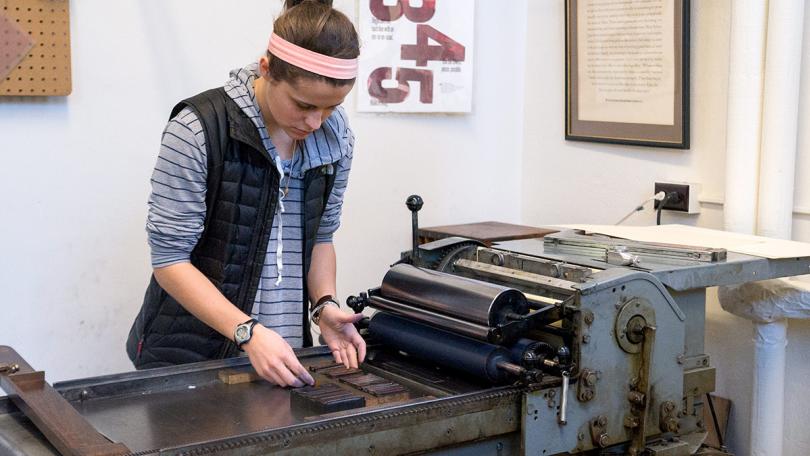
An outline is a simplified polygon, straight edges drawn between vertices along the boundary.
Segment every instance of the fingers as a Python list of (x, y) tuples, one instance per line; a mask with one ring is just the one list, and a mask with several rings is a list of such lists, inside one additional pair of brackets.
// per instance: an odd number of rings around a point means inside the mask
[(347, 344), (345, 350), (348, 356), (348, 363), (350, 368), (358, 368), (358, 355), (355, 346), (352, 344)]
[(258, 374), (263, 378), (281, 387), (292, 386), (297, 387), (304, 386), (303, 381), (296, 376), (285, 364), (280, 358), (261, 367), (257, 366), (253, 366)]
[(342, 364), (347, 368), (357, 368), (365, 355), (365, 344), (362, 342), (362, 353), (358, 361), (358, 349), (353, 342), (340, 341), (329, 345), (336, 362)]
[(341, 345), (340, 349), (339, 349), (341, 356), (342, 362), (347, 369), (351, 367), (349, 358), (348, 353), (345, 346)]
[(276, 333), (257, 324), (251, 343), (245, 346), (252, 365), (258, 374), (263, 378), (281, 387), (291, 386), (296, 387), (302, 387), (305, 383), (314, 384), (314, 379), (300, 363), (288, 343)]
[(365, 316), (361, 313), (353, 314), (345, 312), (334, 306), (328, 306), (321, 312), (321, 323), (325, 323), (330, 326), (334, 327), (335, 329), (339, 329), (346, 325), (351, 325), (361, 320)]
[(279, 368), (277, 372), (281, 378), (284, 383), (278, 386), (285, 386), (300, 387), (304, 386), (304, 382), (301, 380), (290, 371), (290, 369), (285, 366)]
[(362, 313), (353, 314), (349, 314), (344, 312), (341, 312), (341, 316), (339, 320), (342, 324), (343, 323), (353, 324), (361, 320), (364, 316)]
[(288, 360), (287, 366), (296, 376), (300, 380), (305, 383), (310, 385), (314, 385), (315, 383), (314, 379), (305, 367), (293, 356), (291, 360)]
[(352, 344), (356, 347), (358, 354), (358, 363), (362, 363), (364, 361), (366, 354), (366, 346), (365, 342), (359, 334), (356, 334), (352, 339)]

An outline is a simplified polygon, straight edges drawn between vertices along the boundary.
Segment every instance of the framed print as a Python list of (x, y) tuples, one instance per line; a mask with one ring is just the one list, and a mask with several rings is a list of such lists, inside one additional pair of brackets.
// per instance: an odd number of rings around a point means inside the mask
[(566, 0), (566, 139), (687, 149), (689, 145), (689, 0)]

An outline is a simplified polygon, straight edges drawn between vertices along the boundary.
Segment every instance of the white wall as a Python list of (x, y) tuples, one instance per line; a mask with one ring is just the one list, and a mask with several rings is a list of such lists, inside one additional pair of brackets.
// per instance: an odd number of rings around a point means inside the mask
[[(4, 294), (0, 307), (0, 344), (13, 346), (36, 368), (46, 370), (49, 382), (130, 370), (124, 350), (125, 337), (139, 307), (150, 272), (144, 228), (149, 177), (156, 158), (161, 133), (172, 105), (181, 99), (225, 82), (229, 71), (258, 57), (266, 44), (273, 17), (280, 11), (281, 0), (232, 2), (208, 0), (139, 0), (119, 1), (86, 0), (70, 3), (74, 93), (65, 98), (30, 99), (0, 97), (0, 192), (2, 256), (0, 287)], [(339, 260), (338, 290), (342, 297), (379, 284), (383, 272), (410, 243), (410, 214), (403, 205), (407, 195), (420, 192), (426, 202), (421, 219), (426, 225), (477, 220), (484, 214), (490, 219), (518, 222), (522, 136), (522, 85), (525, 49), (523, 45), (526, 0), (502, 9), (497, 0), (476, 3), (475, 98), (473, 114), (448, 116), (376, 115), (354, 113), (354, 95), (346, 102), (358, 140), (342, 226), (336, 238)], [(354, 0), (337, 0), (335, 6), (355, 18), (357, 13)]]
[[(651, 194), (655, 180), (667, 179), (701, 183), (703, 204), (700, 216), (665, 215), (663, 223), (679, 223), (723, 229), (722, 204), (724, 189), (726, 118), (729, 46), (730, 0), (692, 1), (691, 34), (691, 150), (677, 150), (568, 141), (564, 141), (564, 2), (529, 1), (527, 42), (535, 44), (527, 46), (526, 118), (525, 145), (523, 171), (523, 222), (527, 224), (582, 223), (613, 224)], [(736, 454), (749, 454), (748, 442), (752, 385), (752, 328), (750, 322), (725, 312), (719, 307), (714, 290), (710, 290), (706, 329), (706, 349), (717, 369), (717, 395), (733, 398), (734, 406), (730, 423), (730, 448)], [(810, 411), (803, 389), (809, 370), (810, 326), (809, 322), (793, 321), (789, 323), (784, 455), (810, 455), (810, 437), (806, 432)], [(810, 131), (800, 127), (796, 204), (800, 211), (809, 212), (810, 200), (810, 153)], [(801, 125), (806, 125), (810, 115), (810, 59), (804, 59)], [(810, 241), (810, 217), (796, 213), (793, 226), (794, 239)], [(633, 216), (626, 224), (655, 224), (652, 210)], [(810, 49), (810, 34), (806, 33), (804, 49)], [(810, 15), (806, 15), (805, 30), (810, 30)]]
[[(85, 0), (71, 3), (74, 94), (66, 98), (30, 99), (0, 97), (0, 209), (0, 238), (4, 241), (0, 280), (4, 296), (0, 305), (0, 344), (13, 346), (52, 381), (130, 370), (122, 345), (137, 309), (150, 271), (143, 227), (149, 179), (162, 129), (171, 106), (179, 99), (224, 82), (228, 71), (259, 56), (281, 1), (242, 1), (236, 11), (232, 2), (208, 0), (137, 0), (117, 1)], [(405, 196), (418, 192), (427, 201), (420, 220), (425, 225), (494, 220), (540, 225), (566, 222), (613, 223), (651, 193), (654, 180), (669, 179), (703, 183), (704, 211), (699, 217), (666, 215), (666, 221), (722, 228), (722, 203), (723, 189), (730, 0), (692, 1), (692, 149), (685, 151), (564, 141), (564, 51), (563, 2), (542, 0), (518, 1), (480, 0), (476, 2), (476, 28), (474, 113), (467, 115), (376, 115), (355, 113), (353, 96), (346, 102), (358, 140), (352, 178), (345, 203), (343, 225), (336, 238), (339, 260), (338, 288), (343, 297), (379, 283), (386, 268), (409, 245), (410, 215), (404, 207)], [(718, 369), (718, 394), (734, 398), (732, 449), (746, 455), (752, 348), (750, 324), (725, 312), (712, 300), (708, 309), (707, 349)], [(810, 454), (810, 438), (804, 430), (810, 415), (802, 390), (809, 364), (810, 323), (791, 322), (789, 331), (785, 454)], [(796, 206), (810, 208), (810, 158), (799, 154)], [(810, 118), (810, 63), (804, 62), (801, 126)], [(810, 216), (795, 216), (794, 238), (810, 241)], [(355, 0), (337, 0), (339, 9), (356, 16)], [(652, 214), (635, 214), (630, 224), (652, 224)], [(810, 132), (800, 128), (800, 150), (809, 150)]]

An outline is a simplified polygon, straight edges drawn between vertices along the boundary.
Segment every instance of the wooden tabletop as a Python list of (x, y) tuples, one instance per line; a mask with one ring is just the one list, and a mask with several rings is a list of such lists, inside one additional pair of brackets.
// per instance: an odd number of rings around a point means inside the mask
[(538, 227), (526, 226), (493, 221), (482, 222), (419, 228), (419, 236), (423, 238), (427, 242), (453, 236), (465, 237), (483, 242), (489, 246), (494, 242), (522, 239), (537, 238), (541, 238), (548, 234), (557, 232), (559, 230)]

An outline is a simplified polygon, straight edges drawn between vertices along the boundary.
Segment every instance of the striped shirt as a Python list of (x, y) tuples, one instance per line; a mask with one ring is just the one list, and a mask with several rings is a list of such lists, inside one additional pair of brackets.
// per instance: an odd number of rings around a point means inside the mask
[[(342, 107), (338, 107), (319, 129), (308, 136), (301, 144), (291, 160), (280, 161), (285, 172), (280, 184), (282, 199), (274, 219), (258, 290), (251, 313), (263, 325), (279, 333), (294, 348), (303, 344), (302, 322), (303, 283), (302, 248), (303, 232), (301, 222), (304, 174), (310, 169), (331, 163), (336, 174), (335, 183), (325, 209), (315, 242), (331, 242), (333, 233), (339, 228), (342, 203), (352, 159), (354, 138)], [(166, 125), (151, 182), (152, 189), (146, 226), (153, 267), (158, 268), (189, 261), (191, 253), (203, 231), (206, 212), (205, 204), (207, 169), (205, 138), (201, 124), (195, 113), (186, 107)], [(258, 75), (257, 63), (231, 72), (231, 78), (225, 85), (226, 92), (253, 122), (269, 155), (275, 160), (277, 154), (263, 121), (253, 90), (253, 82)], [(281, 280), (277, 284), (279, 273), (277, 258), (280, 221), (281, 225)]]

